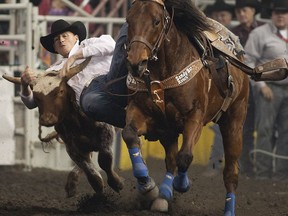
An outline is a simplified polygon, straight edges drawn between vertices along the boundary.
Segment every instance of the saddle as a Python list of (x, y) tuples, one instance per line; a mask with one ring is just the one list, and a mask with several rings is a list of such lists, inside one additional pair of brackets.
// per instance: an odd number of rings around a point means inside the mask
[(245, 73), (250, 76), (250, 78), (256, 81), (277, 81), (285, 79), (288, 75), (288, 61), (284, 58), (279, 59), (275, 59), (266, 63), (259, 65), (254, 68), (250, 67), (244, 63), (239, 59), (245, 52), (240, 42), (238, 37), (217, 21), (208, 18), (210, 25), (214, 28), (214, 32), (206, 31), (203, 32), (206, 38), (210, 43), (214, 50), (218, 52), (227, 60), (232, 64), (240, 69)]
[[(220, 110), (216, 114), (211, 121), (217, 122), (225, 111), (226, 111), (231, 103), (234, 94), (234, 90), (233, 77), (231, 76), (229, 68), (233, 65), (237, 67), (250, 76), (250, 78), (256, 81), (276, 81), (284, 79), (288, 76), (288, 64), (286, 59), (276, 59), (264, 64), (258, 66), (253, 69), (241, 61), (242, 56), (245, 52), (240, 42), (238, 37), (236, 36), (225, 27), (221, 24), (209, 18), (209, 20), (214, 29), (214, 32), (206, 31), (203, 32), (206, 40), (208, 40), (209, 45), (212, 55), (205, 56), (207, 62), (206, 66), (209, 68), (212, 79), (224, 101)], [(206, 52), (206, 50), (202, 50), (204, 55)], [(204, 47), (203, 44), (198, 47)]]

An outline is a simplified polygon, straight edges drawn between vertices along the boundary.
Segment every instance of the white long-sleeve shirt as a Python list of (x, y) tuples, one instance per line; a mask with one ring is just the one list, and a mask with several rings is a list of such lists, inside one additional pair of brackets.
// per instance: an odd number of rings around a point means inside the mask
[[(79, 104), (81, 93), (85, 85), (86, 84), (96, 77), (103, 75), (108, 73), (110, 66), (115, 46), (115, 42), (113, 38), (109, 35), (103, 35), (99, 37), (95, 37), (83, 40), (80, 44), (77, 42), (69, 53), (69, 57), (76, 53), (81, 49), (84, 57), (85, 58), (92, 56), (92, 57), (88, 65), (80, 72), (74, 76), (67, 82), (70, 87), (74, 90), (76, 98), (76, 102)], [(33, 92), (27, 97), (20, 94), (21, 98), (25, 105), (29, 108), (35, 108), (36, 105), (33, 99)], [(63, 58), (58, 61), (49, 67), (46, 71), (57, 71), (61, 70), (68, 58)], [(79, 64), (85, 60), (80, 58), (80, 60), (76, 60), (72, 67)]]

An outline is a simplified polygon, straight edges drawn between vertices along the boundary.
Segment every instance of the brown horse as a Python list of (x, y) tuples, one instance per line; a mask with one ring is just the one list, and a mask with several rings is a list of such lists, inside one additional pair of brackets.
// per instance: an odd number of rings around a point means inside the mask
[[(151, 209), (158, 211), (168, 211), (168, 201), (173, 198), (173, 188), (180, 192), (186, 192), (189, 188), (190, 182), (188, 178), (187, 171), (193, 159), (193, 149), (199, 138), (204, 125), (211, 121), (218, 121), (221, 131), (225, 153), (224, 184), (227, 190), (225, 208), (225, 215), (234, 215), (235, 195), (238, 182), (238, 161), (242, 148), (242, 129), (246, 115), (247, 101), (249, 89), (249, 77), (239, 69), (231, 64), (214, 48), (212, 49), (203, 33), (205, 31), (213, 31), (213, 27), (209, 23), (207, 17), (189, 0), (148, 0), (135, 0), (126, 18), (129, 25), (128, 32), (128, 42), (127, 53), (129, 74), (127, 80), (128, 88), (135, 92), (130, 98), (127, 110), (126, 125), (122, 132), (123, 138), (127, 145), (133, 166), (133, 173), (138, 183), (137, 187), (141, 195), (151, 198), (152, 204)], [(165, 150), (166, 173), (158, 193), (158, 189), (153, 180), (148, 174), (148, 169), (141, 156), (139, 136), (144, 135), (149, 140), (160, 140)], [(183, 142), (179, 151), (177, 142), (179, 134), (183, 134)]]

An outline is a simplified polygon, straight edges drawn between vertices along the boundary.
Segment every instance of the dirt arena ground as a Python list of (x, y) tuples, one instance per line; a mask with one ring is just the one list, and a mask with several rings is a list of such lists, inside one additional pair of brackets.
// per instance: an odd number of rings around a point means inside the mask
[[(67, 172), (59, 171), (55, 171), (48, 169), (34, 169), (30, 172), (26, 172), (19, 168), (4, 167), (0, 167), (0, 216), (7, 216), (84, 216), (101, 215), (133, 216), (156, 216), (161, 215), (192, 216), (214, 216), (223, 215), (225, 191), (221, 175), (211, 178), (203, 177), (201, 174), (205, 168), (197, 166), (192, 166), (189, 171), (189, 176), (193, 183), (190, 191), (184, 194), (175, 193), (175, 197), (170, 208), (169, 213), (153, 213), (140, 207), (136, 201), (136, 197), (135, 180), (132, 176), (132, 172), (118, 170), (118, 172), (125, 180), (125, 186), (119, 195), (106, 186), (105, 188), (105, 194), (101, 196), (95, 195), (86, 180), (84, 176), (81, 177), (77, 196), (72, 198), (66, 198), (64, 188)], [(242, 175), (239, 180), (236, 209), (236, 216), (288, 216), (288, 182), (257, 181), (245, 178)], [(147, 162), (150, 169), (150, 174), (159, 185), (162, 175), (165, 171), (163, 161), (152, 159)]]

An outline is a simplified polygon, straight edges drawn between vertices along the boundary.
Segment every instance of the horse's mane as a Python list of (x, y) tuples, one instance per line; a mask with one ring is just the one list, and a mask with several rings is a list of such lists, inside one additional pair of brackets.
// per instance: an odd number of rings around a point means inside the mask
[(174, 11), (174, 16), (173, 20), (175, 25), (176, 25), (177, 29), (185, 34), (191, 39), (196, 36), (200, 36), (201, 38), (202, 32), (202, 31), (207, 30), (212, 30), (212, 28), (209, 24), (208, 20), (204, 13), (200, 10), (196, 6), (191, 0), (165, 0), (165, 7), (169, 12), (171, 16), (173, 7)]

